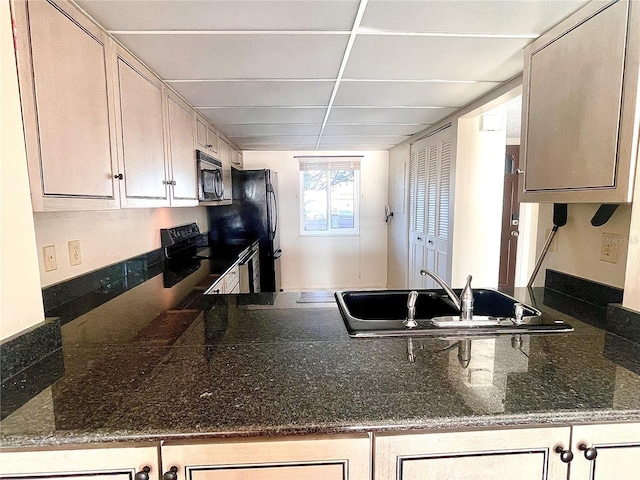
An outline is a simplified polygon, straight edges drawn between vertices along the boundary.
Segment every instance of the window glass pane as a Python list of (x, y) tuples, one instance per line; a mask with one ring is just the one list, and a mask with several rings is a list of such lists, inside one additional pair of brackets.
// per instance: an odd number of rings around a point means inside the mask
[(304, 191), (303, 195), (304, 215), (304, 231), (324, 231), (328, 229), (328, 209), (327, 180), (328, 172), (324, 170), (308, 170), (304, 172)]
[(331, 208), (331, 229), (353, 229), (355, 224), (355, 212), (354, 205), (355, 195), (354, 170), (333, 170), (330, 172), (331, 180), (331, 186), (330, 190), (331, 194), (330, 202)]

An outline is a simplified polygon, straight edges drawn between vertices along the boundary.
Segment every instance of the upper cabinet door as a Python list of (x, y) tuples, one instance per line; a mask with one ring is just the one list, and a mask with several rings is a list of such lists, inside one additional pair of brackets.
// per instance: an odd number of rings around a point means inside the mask
[(523, 201), (588, 202), (631, 202), (638, 145), (637, 123), (638, 119), (638, 71), (640, 43), (638, 21), (640, 6), (626, 0), (604, 3), (592, 2), (525, 48), (522, 144), (524, 160)]
[(171, 178), (171, 206), (194, 206), (198, 204), (197, 189), (196, 159), (194, 141), (194, 110), (171, 91), (167, 89), (167, 116), (168, 138)]
[(163, 84), (155, 75), (119, 46), (117, 50), (116, 80), (119, 111), (118, 124), (119, 148), (119, 164), (120, 172), (123, 176), (121, 188), (122, 207), (147, 207), (168, 206), (169, 202), (167, 173), (165, 169), (165, 160), (163, 104)]
[(200, 115), (196, 115), (196, 140), (198, 149), (215, 157), (217, 157), (219, 136), (217, 131), (202, 117)]
[(104, 32), (67, 2), (35, 1), (31, 2), (15, 2), (16, 39), (21, 95), (33, 206), (35, 211), (119, 208), (117, 183), (115, 179), (116, 169), (114, 112), (110, 95), (110, 77), (108, 55), (111, 40)]

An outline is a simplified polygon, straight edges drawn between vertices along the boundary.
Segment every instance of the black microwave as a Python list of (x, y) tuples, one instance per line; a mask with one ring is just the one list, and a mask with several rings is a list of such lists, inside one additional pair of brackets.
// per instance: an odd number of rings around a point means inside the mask
[(222, 170), (222, 163), (218, 160), (202, 151), (196, 150), (198, 170), (199, 198), (200, 202), (223, 200), (224, 188)]

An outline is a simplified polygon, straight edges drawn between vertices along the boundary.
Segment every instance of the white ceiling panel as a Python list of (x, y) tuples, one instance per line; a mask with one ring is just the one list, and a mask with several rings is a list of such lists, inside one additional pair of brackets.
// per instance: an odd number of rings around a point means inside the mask
[(501, 84), (496, 82), (455, 83), (448, 82), (375, 82), (341, 81), (334, 104), (341, 105), (362, 106), (366, 105), (377, 106), (424, 106), (461, 107)]
[(326, 144), (322, 143), (317, 148), (318, 151), (366, 151), (385, 150), (389, 150), (398, 144), (390, 143), (376, 143), (372, 141), (366, 142), (349, 144), (343, 143), (339, 144), (329, 143)]
[(446, 117), (522, 71), (524, 45), (587, 2), (581, 0), (107, 0), (75, 0), (86, 11), (240, 147), (253, 150), (315, 150), (333, 150), (387, 149)]
[(427, 128), (429, 124), (411, 124), (407, 125), (399, 124), (358, 125), (348, 124), (327, 124), (322, 135), (333, 136), (341, 136), (350, 135), (365, 136), (390, 135), (394, 136), (399, 135), (411, 135), (416, 132)]
[(280, 145), (289, 143), (299, 145), (309, 146), (317, 144), (318, 136), (315, 135), (311, 136), (281, 136), (271, 135), (269, 136), (261, 136), (239, 137), (232, 137), (233, 140), (245, 145)]
[(359, 136), (333, 136), (323, 135), (321, 142), (323, 146), (334, 145), (332, 146), (347, 145), (357, 145), (375, 143), (389, 145), (396, 145), (408, 138), (408, 136), (402, 135), (390, 136), (392, 135), (371, 136), (367, 135)]
[(347, 123), (356, 124), (383, 124), (404, 123), (431, 124), (454, 112), (456, 108), (359, 108), (333, 107), (328, 120), (328, 124), (343, 124)]
[(349, 79), (471, 80), (494, 81), (503, 82), (522, 71), (523, 59), (522, 48), (529, 43), (530, 39), (397, 36), (364, 35), (356, 38), (344, 76)]
[(518, 0), (474, 0), (470, 1), (458, 0), (369, 0), (362, 22), (360, 27), (375, 30), (409, 32), (498, 34), (519, 35), (539, 35), (548, 29), (550, 24), (555, 24), (588, 2), (588, 0), (528, 1)]
[(303, 1), (239, 0), (171, 0), (78, 0), (76, 2), (108, 30), (287, 30), (350, 30), (356, 14), (359, 0), (309, 0)]
[(336, 77), (348, 39), (348, 35), (308, 34), (153, 34), (119, 34), (115, 37), (164, 79), (170, 80), (187, 79), (222, 79), (297, 78), (330, 79)]
[(321, 128), (321, 123), (316, 124), (237, 124), (239, 125), (228, 124), (218, 125), (228, 136), (233, 137), (270, 136), (271, 135), (282, 136), (286, 135), (293, 136), (316, 136), (320, 134)]
[(301, 123), (305, 124), (316, 123), (322, 123), (326, 110), (325, 108), (260, 108), (238, 107), (231, 107), (227, 108), (202, 108), (198, 110), (212, 122), (217, 125), (228, 124), (266, 124), (270, 123), (279, 124), (294, 124)]
[(335, 82), (331, 81), (193, 81), (187, 82), (169, 82), (170, 86), (196, 107), (219, 106), (295, 106), (306, 105), (310, 106), (327, 105)]

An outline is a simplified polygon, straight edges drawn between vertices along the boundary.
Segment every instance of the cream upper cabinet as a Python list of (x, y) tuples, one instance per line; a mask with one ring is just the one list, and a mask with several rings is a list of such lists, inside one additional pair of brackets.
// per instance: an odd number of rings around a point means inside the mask
[(16, 479), (26, 480), (47, 479), (110, 480), (145, 480), (158, 479), (161, 475), (158, 462), (159, 452), (159, 446), (110, 446), (100, 445), (93, 448), (78, 446), (71, 446), (40, 451), (25, 449), (16, 450), (6, 449), (0, 450), (0, 476), (3, 480)]
[(115, 131), (115, 113), (111, 96), (111, 65), (108, 60), (111, 47), (110, 39), (106, 33), (67, 2), (38, 1), (28, 2), (18, 1), (13, 4), (14, 10), (18, 68), (33, 209), (39, 211), (119, 208), (118, 194)]
[(616, 480), (640, 478), (640, 423), (631, 423), (627, 424), (593, 425), (573, 426), (572, 447), (574, 458), (571, 464), (571, 471), (570, 480)]
[(354, 437), (293, 437), (289, 439), (259, 440), (240, 440), (224, 441), (201, 444), (175, 443), (168, 442), (162, 446), (162, 457), (163, 471), (170, 471), (174, 466), (178, 480), (251, 480), (255, 479), (270, 480), (370, 480), (370, 442), (366, 435)]
[(567, 480), (567, 466), (556, 452), (556, 448), (569, 449), (570, 427), (543, 428), (415, 434), (376, 434), (374, 438), (374, 470), (376, 479), (393, 480), (454, 479), (477, 480), (500, 480), (507, 479), (530, 480)]
[(167, 139), (169, 155), (169, 163), (171, 195), (171, 206), (194, 206), (198, 204), (196, 161), (194, 138), (194, 110), (171, 90), (167, 89)]
[(234, 168), (238, 170), (242, 170), (243, 168), (243, 152), (237, 149), (233, 149), (232, 154), (231, 160), (231, 164), (232, 168)]
[(196, 116), (196, 134), (197, 148), (212, 156), (217, 157), (219, 140), (218, 133), (208, 121), (198, 114)]
[(640, 49), (640, 3), (620, 0), (608, 2), (592, 2), (529, 45), (524, 52), (523, 108), (521, 142), (524, 174), (521, 178), (521, 200), (529, 202), (545, 201), (562, 202), (631, 202), (633, 182), (638, 155), (638, 123), (640, 116), (638, 101), (638, 80)]
[(169, 206), (168, 176), (165, 167), (165, 150), (163, 104), (163, 84), (154, 74), (127, 52), (118, 46), (116, 60), (116, 96), (119, 112), (117, 119), (118, 137), (119, 142), (118, 155), (121, 178), (121, 202), (123, 207), (148, 207)]

